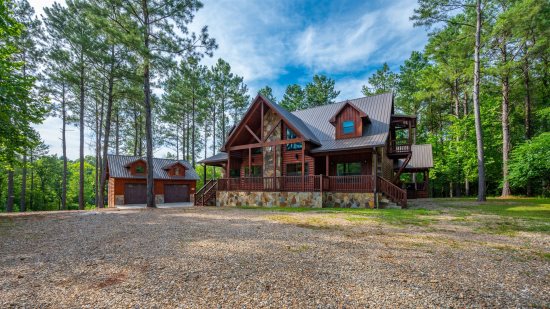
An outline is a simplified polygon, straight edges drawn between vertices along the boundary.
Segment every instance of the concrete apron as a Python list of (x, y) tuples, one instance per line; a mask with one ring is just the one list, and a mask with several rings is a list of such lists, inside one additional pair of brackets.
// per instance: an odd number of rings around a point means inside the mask
[[(163, 209), (176, 208), (182, 208), (193, 207), (193, 203), (191, 202), (183, 202), (179, 203), (167, 203), (157, 204), (157, 208)], [(133, 209), (139, 209), (146, 208), (146, 204), (128, 204), (126, 205), (116, 205), (117, 210), (118, 209), (126, 209), (124, 210)]]

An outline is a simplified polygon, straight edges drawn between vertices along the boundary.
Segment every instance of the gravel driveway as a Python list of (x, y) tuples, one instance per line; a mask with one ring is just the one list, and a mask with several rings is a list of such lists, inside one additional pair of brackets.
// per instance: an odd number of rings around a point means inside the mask
[(550, 263), (547, 256), (536, 254), (548, 250), (549, 238), (547, 234), (524, 234), (513, 237), (478, 233), (467, 229), (454, 229), (443, 227), (395, 226), (369, 221), (352, 222), (337, 214), (291, 213), (235, 209), (192, 208), (188, 209), (114, 210), (0, 216), (0, 307), (61, 307), (126, 308), (130, 307), (255, 308), (259, 307), (296, 308), (415, 307), (550, 307)]

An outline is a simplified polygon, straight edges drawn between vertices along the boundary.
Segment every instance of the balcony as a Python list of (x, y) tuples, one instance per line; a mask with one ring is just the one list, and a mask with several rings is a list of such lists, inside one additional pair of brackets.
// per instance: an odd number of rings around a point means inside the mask
[(411, 143), (407, 140), (390, 140), (388, 143), (388, 148), (387, 153), (389, 157), (396, 158), (400, 158), (405, 157), (410, 154), (412, 153), (411, 147)]

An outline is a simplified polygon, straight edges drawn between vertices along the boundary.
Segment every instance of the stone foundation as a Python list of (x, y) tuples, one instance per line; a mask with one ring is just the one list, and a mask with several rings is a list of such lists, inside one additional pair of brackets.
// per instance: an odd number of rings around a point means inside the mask
[(373, 208), (375, 204), (374, 201), (374, 193), (351, 193), (329, 192), (259, 192), (237, 191), (218, 191), (216, 198), (216, 206), (221, 207), (249, 206), (254, 207), (308, 207), (315, 208), (328, 207), (351, 208)]
[(322, 208), (322, 194), (319, 192), (267, 192), (219, 191), (218, 190), (216, 198), (216, 206), (221, 207), (233, 206), (272, 207), (303, 207)]
[(115, 203), (113, 204), (118, 205), (124, 205), (124, 195), (115, 195)]
[(156, 194), (155, 197), (155, 203), (158, 204), (163, 204), (164, 202), (164, 195), (160, 194)]
[(348, 208), (375, 208), (374, 193), (365, 193), (331, 192), (323, 192), (323, 207)]

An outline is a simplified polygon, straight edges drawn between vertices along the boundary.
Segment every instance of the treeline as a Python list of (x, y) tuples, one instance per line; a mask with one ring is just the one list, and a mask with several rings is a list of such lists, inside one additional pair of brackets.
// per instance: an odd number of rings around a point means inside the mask
[[(189, 29), (195, 13), (203, 6), (199, 1), (155, 0), (136, 1), (70, 0), (63, 5), (56, 3), (44, 9), (44, 15), (38, 18), (26, 0), (1, 1), (0, 32), (2, 72), (0, 159), (0, 195), (4, 209), (26, 211), (31, 196), (33, 209), (69, 208), (74, 202), (74, 177), (77, 177), (78, 208), (83, 209), (88, 205), (104, 206), (106, 181), (106, 153), (139, 155), (152, 159), (154, 149), (164, 145), (174, 148), (177, 157), (195, 160), (195, 154), (202, 150), (205, 144), (200, 137), (202, 127), (208, 123), (219, 127), (223, 121), (222, 133), (248, 101), (247, 89), (241, 78), (232, 74), (229, 64), (220, 59), (212, 69), (199, 65), (201, 58), (212, 55), (217, 46), (215, 40), (209, 37), (206, 25), (196, 34)], [(62, 120), (61, 135), (62, 153), (59, 158), (39, 151), (42, 141), (31, 125), (41, 123), (46, 116), (58, 117)], [(222, 121), (208, 117), (204, 110), (213, 99), (220, 103), (222, 111), (213, 113)], [(67, 141), (66, 134), (72, 124), (79, 129), (79, 141)], [(79, 146), (79, 160), (67, 161), (66, 148)], [(45, 188), (51, 184), (55, 190), (41, 192), (44, 198), (37, 198), (36, 180), (41, 181)], [(37, 175), (40, 166), (49, 163), (50, 179)], [(94, 155), (86, 158), (83, 150), (87, 146), (94, 150)], [(156, 96), (152, 89), (164, 90), (165, 96)], [(44, 201), (43, 206), (35, 207), (37, 199)], [(79, 165), (76, 174), (74, 168), (75, 161)], [(147, 179), (152, 183), (151, 169)], [(94, 197), (88, 196), (91, 189)]]
[[(550, 80), (549, 76), (550, 46), (550, 2), (534, 0), (497, 0), (471, 1), (455, 0), (451, 1), (419, 0), (419, 6), (412, 17), (417, 26), (430, 26), (429, 41), (422, 52), (414, 52), (400, 67), (398, 72), (392, 72), (386, 64), (368, 79), (369, 84), (362, 88), (365, 95), (394, 90), (398, 112), (418, 116), (417, 143), (429, 143), (433, 145), (435, 165), (430, 174), (434, 196), (457, 196), (477, 194), (479, 189), (471, 184), (478, 182), (480, 167), (485, 175), (481, 185), (489, 195), (497, 196), (550, 194)], [(476, 137), (476, 95), (478, 100), (481, 138)], [(479, 72), (475, 71), (476, 34), (479, 34)], [(477, 81), (479, 90), (474, 89)], [(476, 82), (475, 73), (480, 77)]]

